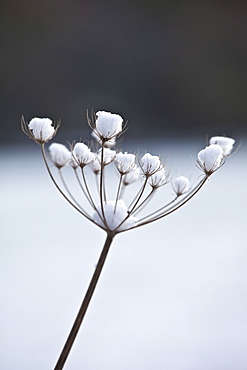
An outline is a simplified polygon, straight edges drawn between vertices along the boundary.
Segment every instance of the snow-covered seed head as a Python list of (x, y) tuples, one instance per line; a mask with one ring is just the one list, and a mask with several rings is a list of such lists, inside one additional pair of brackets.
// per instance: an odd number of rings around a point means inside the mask
[(73, 150), (73, 157), (80, 167), (83, 167), (89, 164), (94, 161), (95, 157), (95, 154), (91, 152), (91, 151), (87, 145), (83, 143), (76, 143)]
[[(104, 143), (104, 147), (107, 148), (113, 148), (111, 147), (115, 146), (116, 142), (116, 137), (112, 137), (112, 138), (108, 140)], [(93, 130), (91, 134), (93, 138), (97, 141), (99, 145), (102, 145), (102, 141), (99, 137), (94, 130)]]
[(154, 173), (158, 171), (162, 168), (160, 160), (161, 159), (157, 156), (151, 155), (150, 153), (146, 153), (141, 159), (141, 167), (144, 174), (144, 175), (148, 177), (153, 175)]
[(189, 186), (190, 182), (189, 179), (183, 176), (180, 176), (175, 179), (173, 183), (173, 188), (177, 196), (180, 196), (184, 194), (189, 190)]
[(137, 181), (140, 177), (140, 168), (135, 165), (134, 165), (132, 169), (123, 176), (123, 184), (126, 186), (131, 184)]
[(74, 158), (73, 153), (70, 152), (70, 159), (69, 164), (75, 171), (79, 166), (78, 164)]
[(52, 143), (49, 147), (50, 156), (52, 161), (56, 167), (60, 169), (61, 168), (65, 166), (70, 162), (71, 158), (71, 153), (63, 144), (57, 143)]
[(104, 148), (103, 153), (103, 161), (102, 158), (102, 149), (99, 150), (97, 156), (98, 160), (101, 164), (102, 161), (103, 165), (111, 164), (109, 163), (113, 162), (116, 155), (116, 151), (112, 150), (108, 148)]
[(130, 153), (124, 152), (126, 153), (119, 152), (117, 155), (116, 153), (115, 162), (116, 167), (120, 174), (124, 175), (126, 174), (134, 168), (135, 164), (135, 155)]
[(232, 151), (235, 140), (231, 138), (220, 136), (214, 136), (216, 137), (212, 137), (209, 142), (211, 145), (214, 144), (218, 144), (223, 150), (223, 155), (224, 157), (230, 155), (231, 151)]
[(47, 142), (52, 139), (55, 135), (59, 126), (59, 123), (55, 124), (55, 128), (52, 124), (52, 120), (48, 118), (33, 118), (29, 123), (25, 122), (24, 117), (22, 117), (21, 124), (22, 129), (25, 134), (30, 138), (36, 142), (40, 144), (43, 144)]
[(101, 141), (105, 143), (105, 142), (117, 137), (122, 131), (122, 127), (123, 119), (120, 115), (116, 114), (113, 114), (109, 112), (102, 111), (98, 111), (96, 114), (96, 119), (94, 133), (98, 136)]
[(107, 231), (109, 230), (112, 231), (116, 229), (116, 231), (122, 231), (128, 229), (133, 226), (134, 226), (137, 220), (134, 216), (129, 216), (127, 219), (128, 214), (128, 210), (126, 206), (124, 201), (121, 199), (117, 201), (109, 201), (103, 205), (104, 211), (104, 215), (107, 226), (104, 224), (102, 213), (101, 206), (97, 206), (97, 211), (94, 212), (93, 217), (94, 222), (95, 222), (102, 227)]
[(90, 163), (90, 166), (93, 172), (97, 175), (101, 172), (101, 165), (97, 156), (96, 155), (94, 161)]
[(166, 177), (165, 170), (166, 169), (162, 168), (161, 169), (157, 171), (152, 175), (149, 177), (148, 181), (151, 186), (155, 189), (166, 184), (168, 181)]
[(209, 146), (199, 152), (198, 154), (198, 158), (197, 162), (206, 175), (210, 175), (218, 169), (222, 163), (223, 159), (223, 151), (222, 147), (217, 144), (213, 144)]

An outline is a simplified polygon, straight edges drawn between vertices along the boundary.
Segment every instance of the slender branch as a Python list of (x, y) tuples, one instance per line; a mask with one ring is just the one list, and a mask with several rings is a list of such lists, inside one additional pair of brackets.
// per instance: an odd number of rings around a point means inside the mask
[(119, 198), (120, 192), (122, 181), (123, 176), (124, 175), (120, 174), (119, 182), (117, 192), (115, 203), (114, 212), (115, 215), (118, 200)]
[(154, 193), (157, 188), (152, 188), (152, 190), (150, 192), (137, 208), (134, 210), (133, 214), (135, 214), (135, 215), (139, 212), (140, 212), (142, 207), (147, 204), (146, 202), (150, 200)]
[(57, 362), (53, 370), (62, 370), (70, 352), (77, 335), (90, 302), (92, 297), (98, 281), (106, 259), (108, 253), (114, 237), (114, 234), (108, 233), (99, 260), (97, 264), (93, 275), (87, 291), (80, 308), (67, 340), (65, 344)]
[[(100, 203), (101, 211), (105, 226), (107, 227), (107, 224), (104, 209), (104, 201), (105, 201), (106, 204), (106, 196), (104, 186), (104, 150), (104, 144), (102, 141), (101, 159), (101, 164), (100, 181)], [(104, 194), (104, 200), (103, 199), (103, 192)]]
[[(48, 172), (51, 179), (54, 184), (62, 196), (66, 199), (69, 204), (90, 221), (95, 224), (95, 223), (90, 216), (89, 218), (86, 214), (72, 202), (61, 189), (55, 180), (52, 174), (48, 164), (46, 156), (44, 147), (44, 143), (43, 143), (39, 146), (41, 146), (42, 155)], [(104, 228), (97, 224), (97, 225), (103, 229), (105, 229)]]
[[(203, 180), (202, 180), (197, 188), (195, 188), (193, 193), (188, 197), (183, 199), (182, 202), (177, 203), (174, 207), (166, 212), (156, 216), (157, 217), (145, 221), (135, 225), (135, 226), (128, 228), (128, 230), (131, 230), (141, 226), (143, 226), (160, 219), (167, 216), (183, 206), (185, 204), (192, 198), (197, 194), (197, 193), (203, 186), (206, 182), (208, 180), (209, 176), (205, 176)], [(119, 231), (117, 232), (120, 233), (121, 233), (126, 230), (124, 229)]]
[(148, 179), (148, 176), (145, 180), (144, 184), (140, 192), (139, 191), (139, 195), (135, 202), (130, 211), (129, 210), (127, 216), (123, 219), (113, 231), (117, 231), (117, 230), (132, 214), (133, 213), (134, 213), (135, 208), (139, 202), (144, 192)]
[(84, 168), (81, 168), (81, 170), (83, 181), (85, 186), (86, 192), (88, 196), (89, 201), (93, 209), (96, 210), (96, 207), (91, 195), (88, 187), (84, 171)]
[(70, 197), (77, 207), (81, 209), (83, 213), (87, 215), (89, 217), (90, 217), (88, 213), (84, 210), (74, 197), (70, 191), (65, 181), (63, 176), (62, 171), (61, 169), (58, 169), (59, 175), (62, 183), (66, 191)]
[(89, 198), (85, 190), (86, 189), (84, 189), (79, 177), (76, 169), (74, 169), (74, 172), (78, 183), (83, 193), (87, 200), (90, 204), (91, 205), (90, 199)]

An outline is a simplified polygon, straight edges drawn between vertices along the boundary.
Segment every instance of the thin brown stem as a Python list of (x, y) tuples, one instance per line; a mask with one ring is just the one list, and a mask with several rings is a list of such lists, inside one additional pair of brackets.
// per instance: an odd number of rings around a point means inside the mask
[[(174, 207), (164, 213), (160, 214), (153, 218), (142, 222), (137, 224), (134, 226), (129, 228), (128, 230), (131, 230), (141, 226), (143, 226), (153, 222), (167, 216), (183, 206), (185, 204), (192, 198), (196, 195), (206, 182), (207, 181), (209, 176), (205, 176), (203, 180), (200, 182), (199, 186), (195, 188), (193, 193), (190, 193), (190, 196), (186, 198), (185, 198), (180, 202), (175, 205), (174, 206)], [(124, 231), (126, 230), (120, 230), (122, 231), (118, 231), (119, 234)]]
[[(90, 217), (86, 214), (71, 201), (61, 189), (55, 180), (52, 174), (48, 164), (46, 156), (44, 147), (44, 143), (40, 145), (41, 147), (42, 154), (47, 170), (52, 181), (60, 193), (67, 201), (70, 205), (76, 209), (76, 210), (90, 221), (94, 223), (95, 224), (91, 217)], [(97, 224), (97, 225), (103, 229), (105, 229), (104, 228)]]
[(53, 370), (62, 370), (70, 352), (79, 330), (91, 300), (94, 292), (106, 259), (108, 253), (114, 237), (114, 234), (108, 233), (99, 260), (97, 264), (89, 286), (78, 313), (67, 340), (65, 344), (57, 362)]

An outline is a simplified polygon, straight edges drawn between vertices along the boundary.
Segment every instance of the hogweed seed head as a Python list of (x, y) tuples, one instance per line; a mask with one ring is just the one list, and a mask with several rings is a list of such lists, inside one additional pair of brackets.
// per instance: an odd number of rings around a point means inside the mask
[(49, 147), (50, 156), (52, 161), (56, 167), (60, 169), (68, 164), (71, 160), (71, 153), (63, 144), (57, 143), (52, 143)]
[(85, 144), (83, 143), (76, 143), (73, 150), (73, 155), (75, 160), (81, 168), (89, 164), (95, 160), (95, 154), (91, 152), (90, 148)]
[(183, 176), (180, 176), (175, 179), (173, 183), (173, 188), (177, 196), (180, 196), (184, 194), (189, 190), (189, 186), (190, 182), (189, 179)]
[[(41, 145), (42, 154), (49, 174), (56, 187), (68, 202), (79, 212), (90, 221), (112, 235), (141, 226), (160, 219), (175, 211), (185, 204), (198, 192), (208, 179), (226, 160), (232, 151), (235, 140), (230, 138), (218, 136), (212, 137), (209, 145), (198, 153), (197, 164), (204, 173), (203, 178), (191, 189), (189, 179), (183, 176), (178, 177), (173, 181), (172, 186), (176, 196), (169, 202), (158, 209), (145, 215), (144, 209), (154, 194), (160, 192), (159, 188), (168, 183), (168, 177), (159, 157), (146, 152), (139, 161), (139, 165), (136, 164), (136, 155), (126, 152), (117, 152), (110, 149), (123, 130), (122, 125), (123, 120), (121, 116), (104, 111), (100, 111), (95, 114), (92, 126), (88, 117), (88, 122), (93, 131), (93, 135), (102, 147), (95, 153), (85, 144), (81, 142), (71, 145), (71, 152), (62, 144), (54, 143), (49, 146), (50, 159), (59, 170), (61, 187), (53, 176), (46, 157), (45, 145), (56, 133), (58, 125), (52, 125), (52, 121), (47, 118), (33, 118), (28, 125), (23, 118), (21, 124), (24, 132), (32, 139)], [(62, 173), (63, 168), (68, 164), (74, 169), (74, 174), (81, 190), (92, 211), (86, 211), (82, 205), (72, 193)], [(115, 199), (109, 201), (108, 196), (107, 181), (114, 182), (113, 178), (105, 167), (113, 162), (118, 176), (118, 184), (115, 190)], [(124, 202), (123, 197), (125, 187), (142, 179), (139, 189), (128, 204)], [(87, 182), (88, 171), (82, 171), (88, 164), (96, 176), (96, 187), (99, 198), (95, 201), (95, 194)], [(138, 212), (144, 212), (141, 218), (135, 218)], [(77, 167), (81, 167), (81, 173), (79, 176)], [(151, 191), (148, 185), (152, 187)]]
[(123, 118), (119, 115), (117, 114), (113, 114), (109, 112), (102, 111), (98, 111), (96, 114), (95, 130), (94, 131), (101, 141), (104, 142), (112, 140), (112, 139), (117, 137), (122, 131)]
[(168, 180), (166, 177), (165, 170), (166, 169), (162, 168), (158, 170), (155, 173), (149, 177), (148, 181), (151, 186), (155, 189), (164, 185), (167, 184)]
[(123, 177), (123, 184), (126, 186), (131, 184), (137, 181), (140, 177), (141, 173), (140, 168), (135, 165), (134, 165), (131, 170), (126, 173)]
[(209, 142), (211, 146), (213, 144), (218, 144), (223, 150), (223, 156), (225, 157), (231, 154), (232, 149), (235, 142), (235, 140), (231, 138), (220, 136), (214, 136), (216, 137), (212, 137)]
[(198, 160), (197, 162), (206, 175), (210, 175), (218, 169), (223, 162), (223, 150), (221, 146), (217, 144), (213, 144), (209, 146), (199, 152), (198, 155)]
[(121, 175), (124, 175), (131, 171), (134, 168), (135, 164), (135, 156), (136, 155), (125, 152), (126, 153), (118, 152), (120, 153), (116, 154), (115, 160), (115, 164), (117, 169)]
[(55, 135), (59, 127), (60, 123), (61, 122), (54, 123), (54, 126), (52, 126), (53, 123), (51, 119), (47, 118), (40, 118), (36, 117), (32, 119), (29, 123), (25, 122), (24, 117), (22, 117), (21, 122), (21, 126), (24, 133), (30, 138), (39, 144), (44, 144), (51, 140)]
[(157, 156), (149, 154), (151, 153), (146, 153), (141, 159), (141, 168), (143, 172), (147, 177), (151, 176), (161, 169), (162, 167), (160, 160), (161, 159)]

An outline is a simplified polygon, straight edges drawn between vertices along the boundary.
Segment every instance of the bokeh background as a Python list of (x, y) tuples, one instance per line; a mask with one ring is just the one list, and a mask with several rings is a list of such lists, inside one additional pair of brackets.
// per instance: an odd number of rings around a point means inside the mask
[[(167, 219), (117, 237), (114, 243), (86, 319), (65, 369), (114, 370), (164, 370), (245, 370), (247, 366), (247, 234), (246, 213), (247, 103), (247, 1), (187, 1), (143, 0), (121, 1), (106, 0), (84, 1), (74, 0), (10, 1), (2, 0), (1, 5), (1, 135), (0, 139), (1, 207), (1, 326), (0, 367), (5, 370), (43, 370), (52, 368), (64, 343), (92, 273), (104, 240), (103, 232), (79, 217), (58, 194), (47, 175), (37, 146), (20, 131), (20, 119), (23, 114), (28, 122), (34, 115), (63, 121), (55, 141), (90, 140), (90, 131), (86, 123), (86, 110), (105, 110), (121, 114), (128, 123), (129, 128), (119, 143), (121, 148), (142, 154), (147, 150), (154, 154), (162, 154), (172, 175), (186, 175), (195, 183), (201, 174), (194, 164), (197, 152), (205, 146), (207, 136), (226, 134), (235, 138), (240, 148), (212, 178), (196, 198)], [(166, 196), (172, 196), (172, 188), (168, 184), (164, 189)], [(158, 196), (152, 205), (158, 207), (164, 198)], [(109, 185), (109, 192), (115, 193), (114, 180)]]

